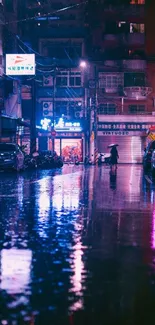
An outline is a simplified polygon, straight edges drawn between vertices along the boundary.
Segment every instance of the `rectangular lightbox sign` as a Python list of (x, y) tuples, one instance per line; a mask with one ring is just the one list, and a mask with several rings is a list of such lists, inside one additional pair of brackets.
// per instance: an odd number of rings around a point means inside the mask
[(6, 54), (6, 75), (24, 75), (35, 75), (35, 54)]

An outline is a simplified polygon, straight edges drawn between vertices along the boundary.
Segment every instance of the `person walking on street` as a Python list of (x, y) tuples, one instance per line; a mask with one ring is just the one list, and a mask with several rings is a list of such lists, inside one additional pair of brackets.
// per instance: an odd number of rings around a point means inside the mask
[(118, 159), (119, 157), (118, 152), (116, 146), (113, 146), (111, 149), (110, 153), (111, 155), (111, 168), (112, 170), (114, 166), (115, 170), (117, 169)]

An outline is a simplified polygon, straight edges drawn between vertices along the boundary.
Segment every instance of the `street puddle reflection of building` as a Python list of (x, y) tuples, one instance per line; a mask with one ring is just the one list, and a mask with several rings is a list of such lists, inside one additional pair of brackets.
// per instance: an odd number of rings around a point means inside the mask
[[(27, 239), (28, 232), (26, 220), (23, 217), (23, 207), (25, 195), (24, 190), (24, 180), (22, 176), (19, 176), (15, 181), (15, 188), (13, 194), (13, 198), (10, 199), (10, 205), (6, 204), (4, 198), (3, 203), (5, 207), (5, 213), (6, 217), (4, 221), (4, 237), (3, 248), (0, 253), (0, 263), (1, 267), (0, 274), (1, 281), (0, 282), (0, 289), (6, 292), (7, 295), (9, 295), (9, 302), (7, 306), (9, 308), (15, 308), (20, 305), (25, 305), (29, 303), (29, 300), (26, 295), (26, 292), (30, 290), (31, 273), (32, 255), (32, 251), (27, 248), (28, 244)], [(6, 188), (10, 186), (10, 182), (7, 183)]]
[(137, 209), (141, 209), (141, 191), (142, 173), (142, 169), (134, 165), (128, 166), (128, 172), (124, 174), (124, 166), (119, 165), (116, 174), (116, 181), (115, 188), (111, 188), (109, 169), (103, 168), (96, 173), (95, 180), (96, 183), (95, 188), (95, 194), (97, 207), (103, 209), (110, 209), (115, 210), (124, 209), (128, 211), (134, 207)]
[(45, 177), (39, 181), (39, 190), (37, 203), (38, 211), (37, 226), (37, 230), (40, 236), (40, 237), (45, 238), (47, 237), (47, 233), (46, 232), (48, 228), (49, 217), (50, 211), (50, 188), (51, 180), (49, 177)]
[(25, 290), (28, 286), (30, 282), (31, 263), (32, 259), (32, 254), (31, 250), (25, 249), (25, 250), (12, 247), (14, 248), (8, 249), (3, 249), (1, 252), (1, 282), (0, 286), (1, 290), (6, 290), (7, 293), (12, 295), (15, 294), (24, 294)]
[(63, 209), (67, 211), (70, 211), (78, 209), (79, 205), (80, 185), (80, 174), (77, 174), (77, 175), (73, 177), (72, 175), (66, 175), (58, 176), (54, 177), (53, 184), (53, 192), (52, 203), (53, 207), (56, 211), (60, 211)]
[[(82, 219), (80, 203), (81, 183), (82, 182), (81, 173), (76, 173), (76, 175), (70, 175), (56, 176), (53, 181), (53, 193), (52, 202), (53, 208), (56, 213), (57, 235), (59, 234), (61, 228), (64, 223), (64, 232), (66, 227), (70, 227), (72, 224), (72, 229), (70, 234), (72, 238), (73, 245), (68, 259), (69, 263), (69, 269), (71, 270), (71, 274), (69, 278), (70, 283), (69, 296), (70, 311), (81, 310), (83, 306), (82, 291), (82, 273), (84, 269), (84, 264), (82, 260), (83, 253), (82, 240), (81, 236), (83, 228), (83, 219)], [(66, 246), (67, 244), (68, 238), (66, 238)]]
[(84, 271), (84, 264), (82, 260), (83, 252), (83, 250), (81, 242), (78, 242), (73, 248), (74, 250), (72, 256), (72, 264), (71, 266), (74, 273), (70, 277), (70, 282), (72, 286), (70, 292), (74, 293), (76, 298), (76, 301), (71, 304), (70, 309), (71, 311), (75, 311), (83, 308), (83, 290), (82, 279), (83, 281), (82, 275)]
[(155, 249), (155, 208), (153, 212), (152, 225), (152, 248)]

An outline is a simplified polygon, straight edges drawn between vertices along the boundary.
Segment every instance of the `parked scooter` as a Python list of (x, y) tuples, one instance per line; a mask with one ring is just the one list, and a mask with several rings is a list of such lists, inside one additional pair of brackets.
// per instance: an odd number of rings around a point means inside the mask
[(32, 157), (34, 156), (26, 155), (24, 161), (24, 168), (27, 169), (34, 169), (38, 167), (37, 164), (36, 158)]

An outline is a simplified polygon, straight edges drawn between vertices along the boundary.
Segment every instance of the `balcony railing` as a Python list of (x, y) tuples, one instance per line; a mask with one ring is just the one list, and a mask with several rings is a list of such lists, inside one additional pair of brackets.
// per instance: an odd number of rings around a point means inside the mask
[(124, 92), (127, 98), (140, 100), (140, 99), (142, 100), (146, 98), (152, 91), (152, 88), (150, 87), (145, 86), (145, 87), (136, 86), (133, 86), (129, 87), (124, 87)]
[(136, 60), (132, 59), (134, 60), (123, 60), (123, 64), (124, 70), (131, 70), (136, 71), (134, 70), (144, 71), (146, 68), (146, 60)]

